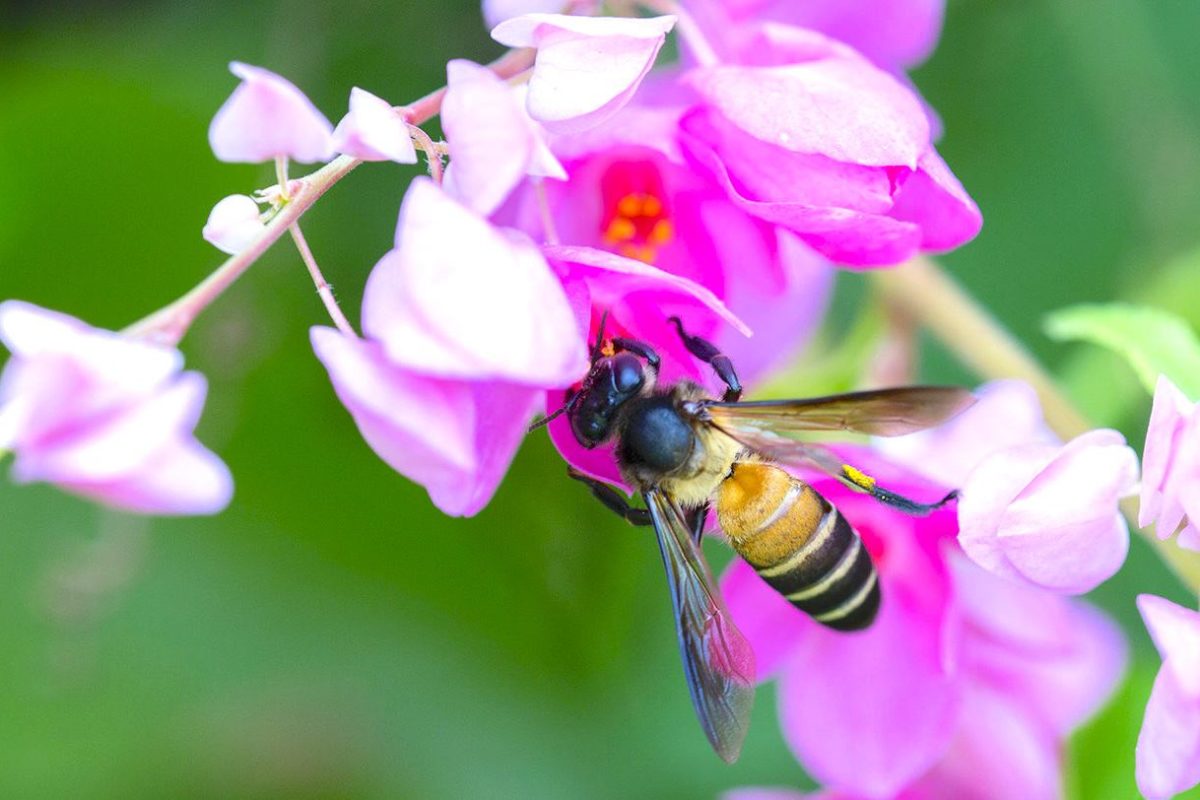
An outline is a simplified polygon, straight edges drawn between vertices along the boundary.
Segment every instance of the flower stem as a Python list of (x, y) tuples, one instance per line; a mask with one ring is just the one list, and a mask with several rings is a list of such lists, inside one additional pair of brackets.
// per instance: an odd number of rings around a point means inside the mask
[(288, 227), (290, 233), (317, 289), (318, 293), (330, 316), (338, 329), (346, 335), (357, 338), (356, 333), (340, 308), (333, 294), (332, 287), (325, 279), (297, 222)]
[[(282, 183), (280, 189), (285, 202), (250, 245), (226, 261), (191, 290), (173, 302), (126, 328), (123, 333), (174, 346), (181, 340), (197, 316), (218, 297), (252, 265), (328, 190), (362, 162), (343, 154), (304, 178)], [(445, 91), (444, 87), (401, 109), (410, 124), (419, 125), (439, 113)], [(530, 67), (534, 59), (534, 50), (527, 48), (508, 52), (489, 66), (499, 77), (506, 79)]]
[(418, 126), (410, 123), (408, 127), (410, 134), (418, 148), (425, 153), (430, 176), (436, 184), (441, 185), (443, 180), (443, 167), (441, 150), (424, 130)]
[[(1047, 424), (1064, 439), (1073, 438), (1093, 427), (1059, 388), (1053, 379), (1029, 352), (997, 320), (933, 262), (924, 258), (917, 258), (900, 268), (873, 272), (873, 277), (886, 302), (924, 325), (967, 366), (985, 379), (1018, 378), (1030, 384), (1040, 397)], [(1179, 548), (1174, 542), (1158, 539), (1152, 531), (1137, 527), (1137, 499), (1128, 498), (1121, 503), (1121, 509), (1134, 528), (1140, 531), (1182, 582), (1195, 593), (1200, 591), (1200, 555)]]

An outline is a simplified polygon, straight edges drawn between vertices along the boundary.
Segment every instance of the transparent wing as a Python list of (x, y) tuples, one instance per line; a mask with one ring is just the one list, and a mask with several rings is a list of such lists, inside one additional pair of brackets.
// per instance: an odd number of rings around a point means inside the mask
[(960, 387), (912, 386), (860, 392), (797, 400), (776, 400), (729, 403), (705, 400), (701, 407), (718, 426), (727, 430), (767, 430), (779, 432), (825, 431), (850, 431), (880, 436), (898, 436), (932, 427), (959, 413), (975, 402), (974, 395)]
[(747, 732), (755, 685), (754, 654), (748, 642), (736, 628), (716, 588), (715, 582), (699, 548), (693, 541), (682, 513), (676, 503), (660, 491), (652, 489), (642, 493), (653, 522), (668, 579), (685, 676), (697, 716), (713, 748), (724, 761), (731, 764), (738, 758)]

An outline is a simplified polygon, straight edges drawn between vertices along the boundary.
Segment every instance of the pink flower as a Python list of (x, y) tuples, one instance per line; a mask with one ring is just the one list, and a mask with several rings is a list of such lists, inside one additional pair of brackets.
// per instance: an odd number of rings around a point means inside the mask
[(0, 338), (13, 354), (0, 376), (0, 451), (10, 450), (16, 455), (11, 474), (18, 483), (45, 481), (107, 505), (141, 513), (168, 514), (213, 514), (229, 504), (233, 484), (226, 466), (192, 436), (204, 402), (206, 384), (200, 373), (180, 372), (183, 358), (178, 351), (93, 328), (74, 318), (19, 301), (0, 302)]
[[(763, 678), (778, 677), (781, 726), (789, 745), (807, 771), (828, 787), (826, 798), (894, 798), (969, 797), (978, 785), (1005, 785), (1006, 796), (1029, 798), (1058, 797), (1063, 743), (1070, 732), (1097, 708), (1118, 682), (1124, 659), (1124, 647), (1114, 625), (1084, 604), (989, 575), (954, 553), (954, 513), (946, 508), (924, 518), (908, 517), (827, 479), (812, 484), (838, 507), (862, 537), (878, 568), (883, 600), (877, 621), (863, 633), (845, 634), (826, 629), (790, 605), (740, 560), (722, 578), (723, 592), (736, 623), (753, 645)], [(913, 480), (887, 464), (871, 463), (868, 470), (890, 488), (915, 497), (935, 496), (945, 488)], [(870, 457), (856, 451), (849, 461), (860, 464)], [(771, 797), (742, 790), (736, 798)]]
[(214, 206), (202, 231), (203, 238), (224, 252), (231, 254), (235, 254), (246, 248), (262, 231), (264, 227), (257, 202), (252, 198), (245, 195), (236, 194), (225, 197)]
[(450, 61), (447, 66), (447, 91), (442, 105), (441, 118), (451, 148), (452, 158), (446, 187), (455, 198), (482, 215), (489, 215), (496, 210), (516, 186), (529, 175), (566, 179), (565, 172), (546, 144), (543, 130), (526, 113), (517, 92), (485, 67), (461, 59)]
[(491, 499), (516, 451), (535, 410), (544, 406), (547, 389), (567, 386), (588, 371), (587, 348), (576, 314), (559, 280), (535, 246), (519, 235), (495, 228), (450, 198), (428, 179), (418, 178), (411, 184), (401, 209), (396, 248), (382, 258), (368, 279), (363, 302), (363, 340), (325, 328), (312, 329), (313, 348), (329, 372), (337, 394), (352, 415), (368, 445), (392, 468), (427, 487), (434, 504), (450, 515), (474, 515)]
[(944, 12), (944, 0), (686, 0), (684, 5), (703, 21), (706, 34), (720, 43), (735, 43), (751, 34), (751, 29), (763, 24), (790, 25), (814, 30), (849, 44), (882, 67), (893, 69), (913, 67), (926, 59), (932, 51), (940, 34)]
[(792, 231), (835, 262), (858, 267), (897, 263), (919, 252), (949, 250), (974, 238), (983, 223), (978, 209), (934, 149), (927, 115), (912, 90), (843, 45), (811, 35), (804, 60), (779, 66), (724, 65), (692, 70), (685, 78), (705, 101), (681, 120), (688, 152), (722, 186), (732, 202), (751, 214)]
[(1160, 539), (1166, 539), (1182, 526), (1178, 540), (1179, 546), (1200, 551), (1200, 531), (1193, 520), (1200, 519), (1200, 414), (1196, 414), (1196, 408), (1168, 378), (1160, 375), (1156, 388), (1143, 454), (1143, 476), (1138, 524), (1143, 528), (1156, 522), (1156, 533)]
[(300, 90), (282, 77), (265, 69), (233, 61), (229, 68), (242, 82), (215, 115), (209, 129), (209, 141), (217, 159), (230, 162), (255, 162), (269, 161), (281, 156), (305, 163), (327, 160), (333, 156), (332, 126)]
[(1119, 499), (1132, 493), (1137, 481), (1137, 457), (1116, 430), (1093, 430), (1062, 446), (1042, 422), (1040, 407), (1033, 389), (1016, 381), (1002, 381), (981, 388), (979, 402), (939, 428), (879, 443), (880, 448), (924, 475), (960, 489), (958, 508), (961, 547), (972, 560), (994, 573), (1061, 592), (1078, 593), (1089, 591), (1115, 573), (1124, 561), (1128, 547), (1128, 528), (1118, 508)]
[(349, 111), (332, 133), (332, 145), (335, 151), (366, 161), (382, 161), (389, 160), (404, 164), (417, 163), (416, 151), (404, 119), (393, 109), (390, 103), (358, 87), (353, 87), (349, 99)]
[(1162, 666), (1156, 678), (1146, 709), (1136, 751), (1136, 777), (1139, 790), (1148, 800), (1164, 800), (1200, 783), (1200, 613), (1152, 595), (1141, 595), (1136, 602), (1162, 660)]
[(535, 47), (538, 51), (534, 71), (529, 83), (527, 106), (531, 116), (556, 133), (575, 133), (600, 124), (625, 105), (651, 68), (668, 31), (675, 25), (675, 16), (651, 18), (584, 17), (549, 14), (527, 14), (501, 22), (492, 31), (492, 37), (502, 44), (512, 47)]

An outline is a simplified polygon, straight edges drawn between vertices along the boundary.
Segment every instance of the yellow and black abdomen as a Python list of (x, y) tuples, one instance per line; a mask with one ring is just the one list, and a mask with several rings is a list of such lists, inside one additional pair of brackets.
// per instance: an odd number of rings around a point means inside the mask
[(863, 542), (836, 508), (806, 484), (775, 465), (753, 461), (739, 461), (717, 491), (717, 512), (721, 527), (737, 552), (773, 587), (797, 607), (825, 625), (845, 632), (869, 627), (878, 612), (880, 597), (877, 573)]

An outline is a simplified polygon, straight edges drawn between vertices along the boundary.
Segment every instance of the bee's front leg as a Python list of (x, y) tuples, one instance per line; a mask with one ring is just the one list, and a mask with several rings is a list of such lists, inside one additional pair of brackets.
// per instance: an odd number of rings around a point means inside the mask
[(630, 523), (637, 526), (648, 526), (653, 523), (648, 510), (631, 506), (626, 498), (610, 485), (586, 475), (572, 467), (568, 467), (568, 476), (585, 484), (596, 498), (606, 507)]

